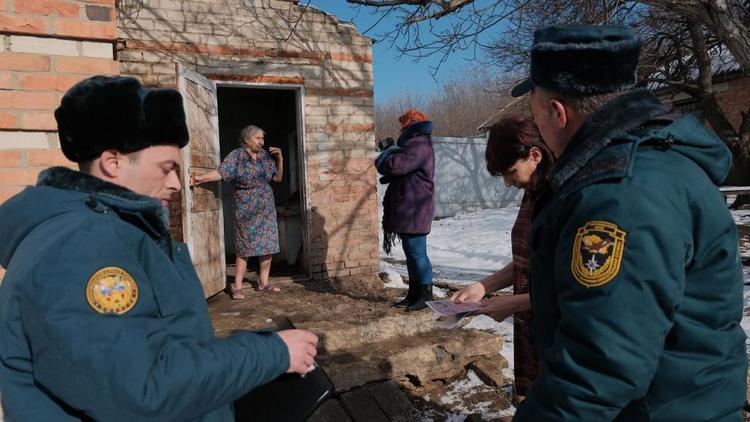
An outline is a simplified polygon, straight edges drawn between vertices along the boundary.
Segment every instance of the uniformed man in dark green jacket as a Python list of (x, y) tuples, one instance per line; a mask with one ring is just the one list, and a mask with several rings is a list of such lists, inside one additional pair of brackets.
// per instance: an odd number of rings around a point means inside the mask
[(214, 337), (202, 288), (184, 243), (170, 242), (166, 206), (172, 194), (181, 189), (177, 173), (179, 150), (189, 142), (181, 96), (177, 91), (145, 89), (134, 78), (96, 77), (84, 80), (69, 90), (56, 112), (62, 153), (81, 167), (81, 172), (59, 167), (41, 172), (37, 186), (28, 188), (0, 206), (0, 264), (8, 270), (0, 289), (0, 393), (6, 421), (233, 421), (231, 402), (255, 387), (287, 372), (306, 373), (314, 358), (317, 336), (299, 329), (266, 334), (243, 332), (221, 339)]
[(628, 28), (613, 26), (555, 26), (537, 31), (531, 53), (531, 78), (514, 89), (516, 97), (531, 89), (531, 110), (545, 140), (559, 158), (550, 178), (551, 193), (546, 202), (537, 204), (531, 240), (531, 297), (536, 340), (541, 360), (541, 373), (514, 418), (519, 421), (647, 421), (676, 421), (741, 420), (747, 361), (744, 332), (740, 326), (743, 307), (743, 284), (737, 230), (717, 187), (728, 173), (732, 158), (726, 146), (693, 116), (675, 117), (647, 90), (633, 90), (640, 42)]

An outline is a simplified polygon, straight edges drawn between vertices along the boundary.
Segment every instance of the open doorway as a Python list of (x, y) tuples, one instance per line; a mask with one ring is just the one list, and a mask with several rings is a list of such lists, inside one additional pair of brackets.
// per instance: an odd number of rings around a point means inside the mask
[[(265, 149), (271, 146), (281, 148), (284, 160), (284, 171), (282, 183), (270, 182), (274, 195), (278, 221), (280, 253), (273, 256), (272, 274), (292, 274), (307, 273), (304, 267), (304, 258), (302, 206), (302, 163), (298, 130), (299, 112), (298, 99), (299, 89), (277, 89), (239, 85), (219, 85), (217, 89), (220, 153), (222, 159), (233, 150), (239, 147), (239, 136), (242, 129), (251, 124), (262, 128), (265, 132)], [(226, 263), (235, 263), (235, 229), (233, 188), (231, 183), (225, 183), (222, 190)], [(257, 259), (249, 259), (248, 269), (257, 268)]]

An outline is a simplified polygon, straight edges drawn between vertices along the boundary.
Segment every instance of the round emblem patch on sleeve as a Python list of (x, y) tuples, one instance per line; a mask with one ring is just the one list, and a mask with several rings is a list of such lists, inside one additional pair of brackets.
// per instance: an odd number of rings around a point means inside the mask
[(138, 299), (138, 288), (133, 277), (121, 268), (112, 266), (100, 269), (89, 279), (86, 290), (86, 299), (90, 306), (99, 313), (121, 315), (132, 309), (135, 305)]
[(619, 273), (624, 250), (626, 233), (615, 224), (604, 221), (590, 221), (577, 230), (577, 234), (574, 241), (571, 267), (573, 275), (578, 282), (587, 287), (598, 287), (610, 282)]

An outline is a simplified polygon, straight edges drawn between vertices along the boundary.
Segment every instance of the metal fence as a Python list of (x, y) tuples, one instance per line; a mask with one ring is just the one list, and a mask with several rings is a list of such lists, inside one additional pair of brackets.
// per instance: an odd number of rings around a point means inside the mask
[[(487, 172), (484, 155), (487, 141), (486, 136), (460, 138), (450, 137), (433, 137), (433, 144), (436, 162), (435, 172), (436, 218), (450, 217), (462, 212), (466, 212), (489, 208), (499, 208), (519, 204), (523, 192), (515, 188), (506, 188), (501, 177), (493, 177)], [(382, 206), (382, 197), (386, 186), (378, 184), (379, 209)]]

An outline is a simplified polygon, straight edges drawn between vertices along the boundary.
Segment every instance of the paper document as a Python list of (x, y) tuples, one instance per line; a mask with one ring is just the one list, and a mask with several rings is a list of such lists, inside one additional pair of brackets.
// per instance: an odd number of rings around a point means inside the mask
[(426, 302), (427, 306), (435, 312), (438, 316), (436, 324), (439, 328), (448, 329), (452, 329), (466, 316), (472, 313), (478, 309), (482, 303), (480, 302), (468, 302), (457, 304), (450, 300), (440, 300), (436, 301), (430, 301)]

